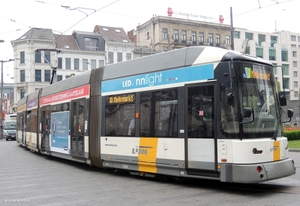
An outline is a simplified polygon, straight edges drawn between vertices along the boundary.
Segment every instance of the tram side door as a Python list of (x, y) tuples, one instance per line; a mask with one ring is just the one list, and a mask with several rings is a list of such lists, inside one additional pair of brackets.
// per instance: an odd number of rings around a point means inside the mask
[(44, 151), (50, 151), (50, 141), (49, 137), (50, 131), (50, 107), (48, 106), (42, 108), (41, 116), (41, 120), (40, 124), (41, 128), (40, 133), (41, 131), (41, 150)]
[(21, 114), (21, 119), (20, 117), (21, 121), (20, 125), (21, 127), (21, 136), (22, 140), (21, 138), (21, 143), (25, 145), (26, 141), (26, 118), (25, 113), (27, 112), (23, 111)]
[(217, 106), (215, 101), (216, 91), (216, 84), (212, 82), (211, 83), (207, 83), (192, 85), (187, 85), (186, 88), (187, 101), (186, 106), (187, 111), (185, 113), (187, 114), (186, 118), (185, 149), (185, 157), (186, 165), (188, 173), (196, 175), (210, 175), (214, 174), (217, 175), (217, 167), (216, 140), (215, 136), (216, 134), (215, 130), (216, 124), (215, 115), (216, 108)]
[(70, 116), (71, 136), (71, 154), (75, 156), (84, 157), (84, 144), (85, 124), (85, 112), (86, 114), (85, 107), (85, 99), (78, 99), (80, 100), (75, 100), (71, 101), (71, 112)]

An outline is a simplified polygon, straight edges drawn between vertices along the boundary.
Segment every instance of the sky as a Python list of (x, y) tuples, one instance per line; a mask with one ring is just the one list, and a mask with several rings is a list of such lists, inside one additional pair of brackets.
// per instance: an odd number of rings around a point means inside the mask
[[(193, 16), (206, 16), (210, 18), (212, 22), (218, 23), (218, 16), (223, 14), (224, 20), (223, 24), (230, 24), (230, 10), (232, 13), (233, 27), (244, 28), (249, 30), (265, 32), (273, 32), (282, 30), (300, 33), (300, 25), (296, 17), (299, 11), (300, 5), (300, 0), (180, 0), (86, 0), (6, 0), (0, 7), (0, 39), (5, 41), (0, 43), (0, 59), (5, 61), (9, 59), (18, 58), (14, 56), (11, 41), (16, 40), (33, 27), (52, 29), (54, 33), (70, 35), (74, 30), (93, 32), (95, 25), (118, 27), (122, 27), (126, 32), (135, 29), (139, 24), (143, 24), (155, 15), (160, 16), (167, 16), (167, 12), (169, 7), (173, 9), (173, 17), (184, 18), (188, 18), (202, 21), (201, 17), (190, 17)], [(13, 62), (3, 62), (4, 83), (13, 82), (14, 66)], [(189, 17), (180, 15), (180, 13), (189, 14)]]

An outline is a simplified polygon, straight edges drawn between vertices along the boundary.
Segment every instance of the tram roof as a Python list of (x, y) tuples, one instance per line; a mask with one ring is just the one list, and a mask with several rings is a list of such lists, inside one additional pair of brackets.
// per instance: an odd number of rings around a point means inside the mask
[(62, 81), (56, 82), (48, 86), (43, 88), (41, 93), (41, 97), (56, 93), (70, 89), (71, 89), (85, 85), (90, 83), (90, 78), (92, 70), (89, 70), (80, 74), (66, 79)]
[(26, 104), (27, 98), (27, 96), (25, 96), (25, 97), (20, 100), (19, 100), (17, 105), (18, 107), (23, 105)]
[[(211, 53), (210, 55), (220, 59), (216, 61), (242, 60), (247, 61), (252, 61), (270, 65), (272, 65), (270, 62), (260, 58), (251, 56), (243, 53), (225, 49), (216, 47), (200, 46), (193, 46), (180, 49), (173, 50), (166, 52), (138, 58), (133, 60), (107, 65), (105, 67), (103, 76), (103, 80), (107, 80), (117, 78), (140, 74), (165, 70), (172, 68), (178, 68), (183, 67), (192, 66), (195, 62), (200, 56), (206, 48), (209, 48)], [(220, 51), (225, 54), (220, 58), (214, 54), (217, 52), (220, 53)]]

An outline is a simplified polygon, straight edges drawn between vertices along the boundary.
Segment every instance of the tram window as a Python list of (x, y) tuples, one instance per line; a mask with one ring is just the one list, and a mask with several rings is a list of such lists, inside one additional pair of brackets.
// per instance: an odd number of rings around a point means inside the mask
[(32, 109), (34, 110), (28, 111), (27, 116), (27, 120), (26, 131), (29, 132), (38, 132), (36, 131), (37, 127), (37, 109)]
[(58, 105), (55, 105), (51, 106), (52, 113), (55, 112), (57, 112), (58, 111), (57, 106)]
[(188, 89), (188, 136), (195, 138), (212, 138), (214, 133), (213, 128), (213, 121), (214, 117), (213, 110), (214, 101), (213, 90), (213, 86), (203, 86), (199, 87), (192, 87)]
[(69, 103), (66, 103), (58, 105), (59, 109), (58, 111), (69, 111)]
[[(226, 102), (227, 94), (226, 89), (229, 88), (230, 88), (230, 82), (226, 82), (221, 85), (220, 93), (221, 97), (220, 107), (221, 109), (221, 129), (222, 133), (225, 137), (229, 138), (233, 137), (230, 135), (235, 134), (237, 134), (239, 131), (239, 122), (238, 117), (239, 119), (239, 115), (237, 112), (237, 104), (235, 104), (229, 105), (224, 102)], [(235, 95), (233, 102), (237, 102), (236, 97)]]
[(174, 137), (178, 135), (177, 122), (178, 122), (177, 117), (178, 113), (177, 108), (177, 90), (173, 89), (174, 90), (167, 90), (151, 92), (146, 92), (141, 94), (140, 115), (140, 125), (139, 132), (140, 136), (147, 136), (168, 137)]
[(135, 119), (135, 108), (134, 104), (115, 104), (113, 105), (106, 105), (105, 118), (105, 135), (108, 136), (123, 136), (134, 135), (129, 131), (129, 127), (131, 120)]

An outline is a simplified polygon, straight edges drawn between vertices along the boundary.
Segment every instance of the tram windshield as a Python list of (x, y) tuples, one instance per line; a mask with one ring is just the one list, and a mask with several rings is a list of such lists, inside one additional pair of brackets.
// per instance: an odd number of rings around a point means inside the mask
[[(250, 63), (234, 63), (234, 69), (236, 76), (235, 82), (231, 82), (233, 86), (234, 98), (233, 103), (222, 104), (222, 131), (224, 135), (230, 138), (237, 138), (241, 139), (248, 138), (264, 138), (268, 137), (272, 138), (276, 137), (280, 123), (279, 107), (277, 99), (276, 87), (276, 83), (273, 72), (273, 67), (269, 66)], [(247, 108), (251, 112), (251, 116), (242, 116), (242, 110)], [(228, 92), (226, 94), (228, 97)]]

